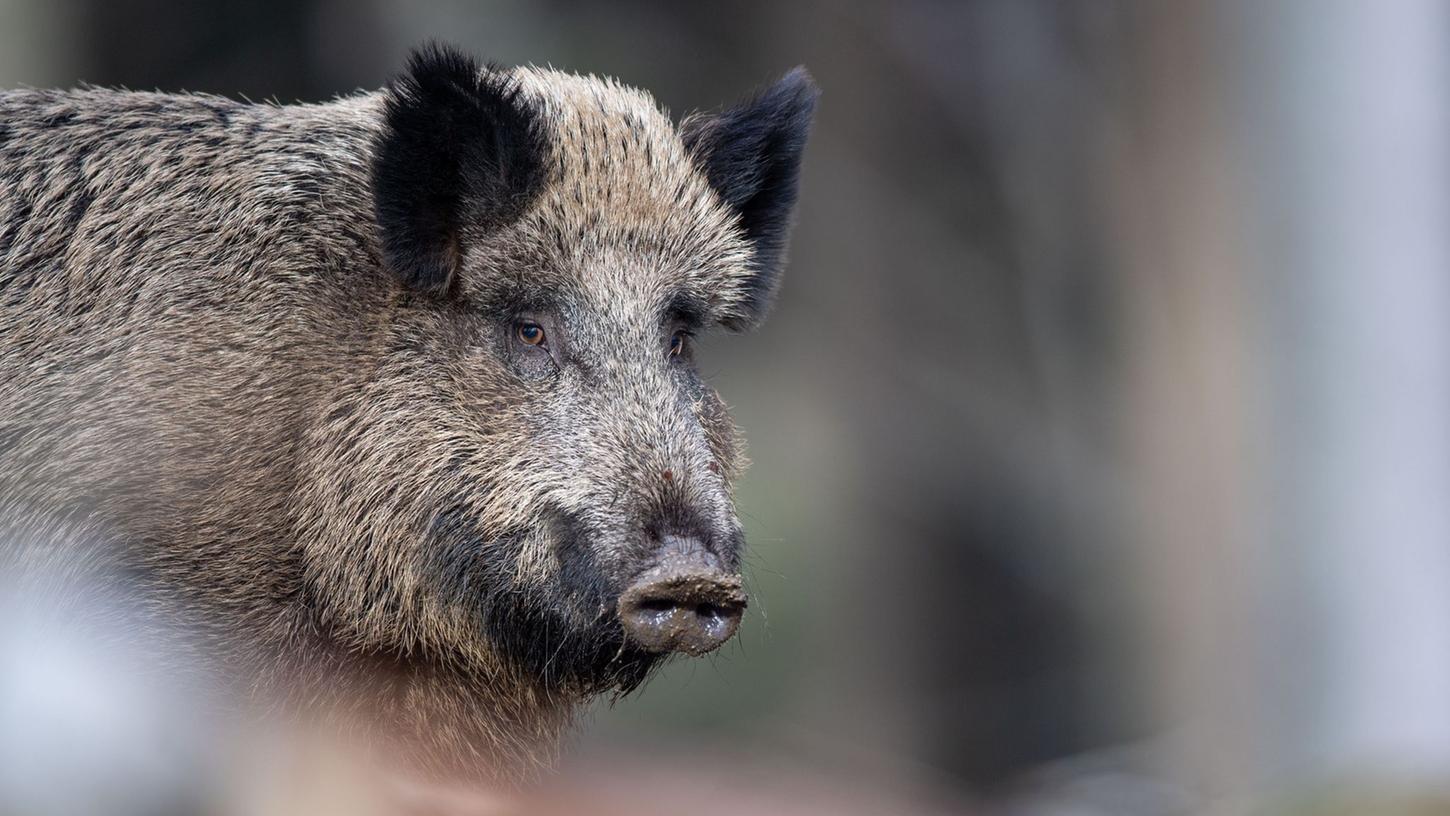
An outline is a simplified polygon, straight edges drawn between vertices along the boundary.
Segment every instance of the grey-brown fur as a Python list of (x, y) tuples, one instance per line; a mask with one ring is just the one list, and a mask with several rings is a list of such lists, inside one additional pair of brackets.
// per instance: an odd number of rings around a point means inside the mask
[[(13, 564), (106, 574), (142, 599), (147, 609), (185, 627), (206, 658), (249, 693), (347, 707), (432, 769), (490, 776), (546, 761), (576, 706), (593, 693), (636, 686), (657, 660), (622, 640), (608, 604), (662, 534), (685, 528), (736, 567), (741, 544), (730, 488), (741, 464), (738, 439), (719, 399), (669, 347), (672, 330), (752, 324), (773, 290), (778, 259), (767, 268), (734, 182), (769, 187), (767, 170), (709, 165), (721, 139), (686, 142), (645, 95), (607, 81), (524, 68), (487, 74), (539, 131), (543, 176), (496, 219), (464, 217), (429, 261), (445, 271), (420, 287), (380, 237), (375, 158), (385, 140), (386, 90), (318, 105), (252, 105), (215, 97), (89, 90), (0, 92), (0, 539)], [(795, 117), (783, 213), (786, 220), (813, 90), (800, 74), (786, 103)], [(520, 315), (538, 321), (557, 345), (545, 359), (512, 336)], [(414, 60), (419, 72), (458, 56), (433, 53)], [(710, 133), (709, 117), (685, 128)]]

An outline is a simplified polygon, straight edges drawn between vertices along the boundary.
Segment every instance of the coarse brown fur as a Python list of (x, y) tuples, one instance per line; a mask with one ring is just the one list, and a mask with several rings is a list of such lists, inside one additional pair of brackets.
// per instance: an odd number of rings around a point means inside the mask
[[(613, 617), (612, 601), (665, 534), (691, 534), (737, 569), (742, 541), (730, 489), (741, 463), (737, 435), (718, 397), (670, 347), (674, 333), (753, 324), (773, 290), (814, 90), (802, 73), (759, 98), (733, 131), (728, 113), (675, 127), (645, 94), (609, 81), (535, 69), (482, 69), (451, 51), (426, 51), (390, 89), (315, 105), (246, 104), (211, 96), (86, 90), (0, 92), (0, 539), (13, 564), (106, 575), (143, 599), (148, 610), (184, 627), (207, 660), (253, 695), (300, 701), (335, 699), (436, 771), (505, 778), (547, 760), (576, 707), (594, 693), (634, 688), (660, 659), (631, 646)], [(451, 138), (475, 151), (414, 173), (417, 156), (431, 162)], [(521, 318), (541, 326), (550, 340), (541, 350), (516, 341)]]

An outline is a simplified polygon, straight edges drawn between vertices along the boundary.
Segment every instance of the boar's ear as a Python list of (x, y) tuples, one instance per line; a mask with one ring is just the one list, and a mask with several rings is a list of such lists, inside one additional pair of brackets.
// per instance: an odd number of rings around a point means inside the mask
[(372, 169), (375, 211), (386, 261), (407, 285), (438, 296), (451, 290), (463, 253), (465, 236), (508, 224), (520, 214), (542, 183), (546, 144), (537, 117), (508, 75), (495, 69), (483, 70), (475, 60), (445, 46), (427, 46), (412, 53), (405, 73), (395, 79), (385, 93), (385, 122), (377, 141)]
[(784, 259), (797, 192), (800, 163), (819, 92), (807, 71), (799, 66), (751, 100), (720, 113), (690, 115), (680, 124), (680, 133), (687, 150), (724, 202), (739, 215), (741, 225), (754, 250), (754, 274), (746, 291), (745, 320), (736, 321), (738, 327), (758, 321), (766, 311), (776, 289)]

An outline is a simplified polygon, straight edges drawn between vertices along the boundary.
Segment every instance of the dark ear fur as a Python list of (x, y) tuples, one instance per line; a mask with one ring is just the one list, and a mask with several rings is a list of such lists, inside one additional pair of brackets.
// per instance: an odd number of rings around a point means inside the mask
[(412, 52), (406, 72), (394, 80), (386, 92), (385, 123), (377, 143), (372, 169), (376, 215), (386, 261), (405, 283), (418, 290), (440, 295), (449, 291), (462, 256), (465, 230), (502, 227), (518, 216), (543, 183), (546, 143), (537, 119), (508, 77), (495, 69), (483, 70), (475, 60), (445, 46), (430, 45)]
[(741, 224), (753, 246), (755, 274), (748, 293), (749, 324), (759, 320), (767, 309), (777, 287), (787, 245), (797, 190), (801, 157), (808, 135), (819, 90), (804, 68), (798, 67), (748, 102), (720, 113), (691, 115), (680, 124), (680, 133), (689, 152), (724, 201), (740, 215)]

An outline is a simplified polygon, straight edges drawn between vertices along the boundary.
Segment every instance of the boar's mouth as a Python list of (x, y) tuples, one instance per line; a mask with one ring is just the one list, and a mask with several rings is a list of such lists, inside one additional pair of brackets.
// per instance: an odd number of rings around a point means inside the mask
[(437, 514), (430, 528), (428, 547), (431, 572), (445, 601), (471, 611), (487, 652), (497, 656), (510, 667), (548, 689), (587, 694), (611, 692), (626, 694), (641, 685), (661, 662), (664, 655), (629, 638), (616, 613), (618, 590), (600, 567), (578, 525), (559, 518), (550, 525), (562, 568), (556, 573), (522, 584), (515, 568), (520, 550), (530, 536), (525, 530), (487, 537), (473, 515), (461, 506)]

